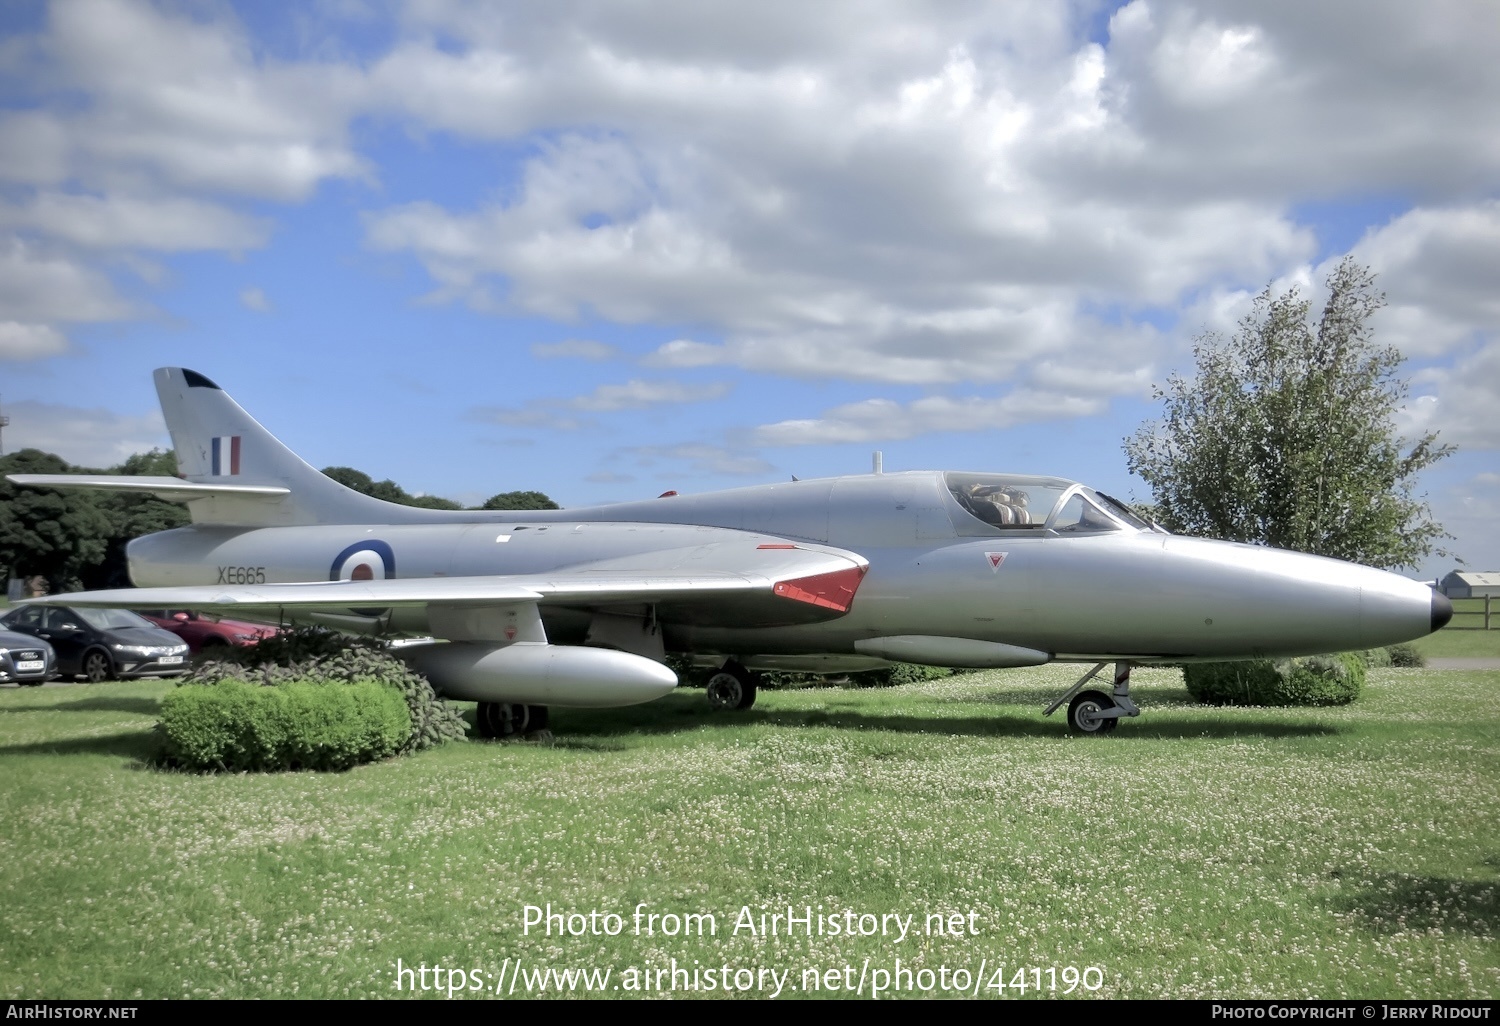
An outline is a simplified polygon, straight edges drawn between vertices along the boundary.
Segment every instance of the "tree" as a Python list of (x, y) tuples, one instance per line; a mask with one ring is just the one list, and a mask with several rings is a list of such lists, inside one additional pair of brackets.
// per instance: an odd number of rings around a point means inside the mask
[[(124, 492), (101, 492), (94, 497), (97, 506), (110, 522), (110, 532), (104, 557), (98, 564), (83, 568), (79, 575), (82, 586), (88, 589), (130, 587), (126, 549), (129, 542), (144, 535), (181, 527), (190, 523), (190, 515), (184, 503), (164, 501), (151, 496)], [(109, 474), (176, 477), (178, 469), (175, 451), (154, 448), (148, 452), (133, 454), (120, 465), (101, 472)]]
[[(327, 467), (322, 470), (323, 474), (356, 491), (390, 502), (419, 507), (449, 510), (464, 509), (462, 505), (452, 500), (435, 496), (413, 496), (392, 480), (375, 481), (367, 474), (350, 467)], [(553, 500), (540, 491), (513, 491), (494, 495), (478, 509), (495, 510), (535, 510), (560, 508)]]
[[(185, 505), (131, 493), (41, 489), (16, 486), (0, 477), (0, 579), (38, 574), (48, 579), (51, 591), (130, 586), (125, 549), (129, 541), (143, 535), (186, 525), (191, 521)], [(158, 449), (132, 455), (121, 465), (104, 470), (75, 467), (55, 455), (31, 449), (0, 458), (0, 473), (95, 473), (161, 476), (176, 476), (176, 454)]]
[(1396, 375), (1403, 359), (1397, 348), (1375, 344), (1368, 320), (1385, 302), (1369, 269), (1346, 257), (1326, 280), (1329, 296), (1317, 323), (1309, 323), (1310, 303), (1295, 287), (1277, 296), (1267, 287), (1231, 339), (1212, 333), (1198, 337), (1193, 349), (1198, 371), (1191, 381), (1175, 374), (1153, 396), (1166, 402), (1164, 419), (1146, 424), (1124, 444), (1129, 468), (1152, 486), (1155, 519), (1174, 531), (1315, 553), (1386, 568), (1415, 567), (1447, 533), (1433, 520), (1427, 503), (1413, 494), (1417, 474), (1455, 451), (1428, 432), (1405, 447), (1391, 419), (1408, 394), (1408, 384)]
[(103, 561), (114, 527), (109, 516), (100, 508), (97, 496), (87, 491), (40, 489), (14, 485), (4, 478), (6, 474), (67, 474), (75, 469), (57, 456), (34, 449), (25, 449), (0, 458), (0, 578), (22, 578), (37, 574), (46, 578), (53, 592), (78, 588), (83, 575)]
[(543, 493), (536, 491), (511, 491), (493, 495), (480, 508), (488, 510), (537, 510), (560, 509), (559, 505)]
[(413, 496), (392, 480), (388, 479), (376, 482), (366, 473), (347, 467), (328, 467), (323, 469), (322, 473), (343, 485), (361, 493), (386, 501), (400, 504), (427, 508), (457, 510), (463, 508), (460, 504), (451, 500), (434, 496)]

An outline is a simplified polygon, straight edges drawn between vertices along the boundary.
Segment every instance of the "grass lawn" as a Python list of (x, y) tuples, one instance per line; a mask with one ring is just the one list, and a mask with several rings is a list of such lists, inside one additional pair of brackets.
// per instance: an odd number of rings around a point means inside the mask
[[(1099, 996), (1494, 997), (1500, 993), (1500, 712), (1500, 671), (1375, 670), (1359, 703), (1333, 710), (1204, 709), (1190, 705), (1176, 671), (1136, 671), (1144, 716), (1107, 737), (1071, 738), (1039, 708), (1077, 675), (1071, 666), (976, 674), (896, 689), (770, 692), (749, 713), (709, 715), (700, 692), (683, 691), (651, 706), (597, 713), (555, 711), (556, 743), (468, 743), (343, 774), (194, 776), (144, 768), (163, 682), (0, 690), (0, 997), (395, 996), (395, 964), (459, 969), (489, 990), (521, 960), (520, 996), (543, 967), (611, 970), (604, 995), (628, 996), (648, 969), (712, 969), (769, 997), (773, 978), (736, 969), (788, 971), (782, 996), (801, 996), (813, 970), (852, 988), (900, 967), (936, 972), (899, 980), (909, 987), (965, 980), (982, 995), (1016, 997), (1017, 970), (1064, 990), (1068, 967), (1094, 967)], [(735, 933), (739, 910), (784, 914), (788, 905), (826, 916), (910, 914), (909, 934), (865, 937)], [(525, 933), (524, 906), (551, 903), (553, 910), (621, 914), (619, 936)], [(716, 936), (635, 935), (632, 913), (641, 902), (648, 914), (714, 913)], [(927, 915), (958, 913), (964, 935), (927, 933)]]
[(1484, 603), (1482, 599), (1459, 599), (1453, 601), (1455, 616), (1449, 627), (1411, 643), (1428, 658), (1500, 658), (1500, 603), (1492, 602), (1492, 628), (1488, 630), (1472, 629), (1482, 626)]

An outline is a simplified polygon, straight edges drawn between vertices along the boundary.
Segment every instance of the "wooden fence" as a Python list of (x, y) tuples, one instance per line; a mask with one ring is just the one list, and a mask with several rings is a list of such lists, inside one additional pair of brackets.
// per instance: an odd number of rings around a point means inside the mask
[(1455, 630), (1489, 630), (1494, 625), (1500, 628), (1500, 616), (1492, 617), (1492, 601), (1494, 596), (1487, 595), (1481, 597), (1452, 600), (1455, 615), (1446, 629)]

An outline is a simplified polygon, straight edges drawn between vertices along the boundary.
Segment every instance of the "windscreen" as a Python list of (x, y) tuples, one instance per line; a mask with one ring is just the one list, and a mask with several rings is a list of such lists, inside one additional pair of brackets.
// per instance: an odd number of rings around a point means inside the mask
[(97, 630), (156, 626), (130, 610), (81, 608), (74, 610), (78, 616)]

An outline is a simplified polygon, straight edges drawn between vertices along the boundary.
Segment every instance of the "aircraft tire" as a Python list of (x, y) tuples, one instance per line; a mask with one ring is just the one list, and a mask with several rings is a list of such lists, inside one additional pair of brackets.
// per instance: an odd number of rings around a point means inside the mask
[(535, 734), (548, 731), (550, 724), (550, 707), (537, 705), (520, 707), (524, 710), (524, 718), (521, 729), (528, 734)]
[(740, 676), (726, 668), (715, 672), (706, 682), (706, 694), (710, 709), (717, 711), (740, 708), (744, 699), (745, 685)]
[(758, 682), (754, 674), (750, 674), (751, 679), (743, 684), (741, 698), (734, 708), (742, 710), (751, 708), (754, 704), (757, 696)]
[[(545, 729), (547, 718), (547, 707), (529, 706), (508, 703), (482, 702), (477, 705), (475, 719), (476, 730), (480, 737), (491, 739), (501, 739), (515, 736), (528, 730)], [(531, 725), (533, 717), (539, 715), (541, 727)]]
[(1118, 724), (1118, 718), (1097, 719), (1092, 716), (1097, 712), (1113, 708), (1114, 703), (1110, 696), (1096, 690), (1085, 690), (1076, 695), (1069, 704), (1068, 715), (1068, 725), (1072, 732), (1086, 734), (1103, 734), (1114, 730)]

